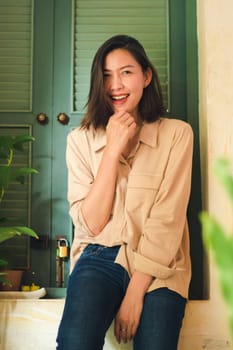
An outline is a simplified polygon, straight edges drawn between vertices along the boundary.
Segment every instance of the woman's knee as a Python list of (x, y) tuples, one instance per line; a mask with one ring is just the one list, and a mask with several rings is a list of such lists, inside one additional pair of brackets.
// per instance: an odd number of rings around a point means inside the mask
[(184, 314), (186, 302), (186, 299), (182, 297), (178, 294), (166, 288), (161, 288), (145, 295), (144, 306), (140, 322), (134, 341), (134, 350), (141, 350), (145, 349), (150, 350), (154, 349), (159, 350), (176, 350), (177, 348), (178, 340)]

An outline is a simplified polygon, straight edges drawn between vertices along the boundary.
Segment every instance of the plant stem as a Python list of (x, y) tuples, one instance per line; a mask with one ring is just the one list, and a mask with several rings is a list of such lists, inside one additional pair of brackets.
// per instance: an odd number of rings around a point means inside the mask
[(8, 160), (7, 165), (8, 166), (10, 167), (12, 163), (13, 157), (13, 150), (11, 149), (9, 149), (9, 156)]

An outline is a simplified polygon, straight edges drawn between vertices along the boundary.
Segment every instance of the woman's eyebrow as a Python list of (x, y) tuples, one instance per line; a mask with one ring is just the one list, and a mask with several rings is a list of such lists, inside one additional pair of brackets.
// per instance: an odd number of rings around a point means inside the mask
[[(119, 68), (119, 70), (121, 70), (129, 68), (135, 68), (135, 65), (126, 65)], [(110, 69), (105, 68), (104, 70), (105, 72), (110, 71), (112, 70)]]
[(136, 66), (134, 65), (126, 65), (120, 68), (121, 70), (124, 69), (129, 68), (133, 68)]

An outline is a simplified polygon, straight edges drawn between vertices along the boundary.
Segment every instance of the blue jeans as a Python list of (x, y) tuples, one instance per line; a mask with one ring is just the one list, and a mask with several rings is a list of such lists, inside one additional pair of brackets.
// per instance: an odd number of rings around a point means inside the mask
[[(103, 350), (105, 335), (113, 320), (120, 306), (125, 294), (129, 281), (129, 277), (126, 271), (121, 265), (114, 263), (115, 258), (120, 246), (109, 248), (94, 244), (87, 246), (74, 268), (69, 278), (66, 299), (62, 319), (59, 327), (57, 339), (57, 350)], [(176, 350), (180, 331), (185, 310), (186, 300), (178, 294), (166, 288), (161, 288), (145, 294), (144, 305), (139, 326), (133, 341), (134, 350)]]

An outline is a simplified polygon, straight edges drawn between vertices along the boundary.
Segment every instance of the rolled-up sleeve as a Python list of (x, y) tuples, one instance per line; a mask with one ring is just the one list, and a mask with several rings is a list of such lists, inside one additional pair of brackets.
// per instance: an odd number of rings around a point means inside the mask
[(151, 275), (156, 278), (165, 279), (173, 275), (177, 268), (176, 261), (178, 252), (182, 247), (182, 241), (184, 238), (184, 231), (187, 230), (187, 210), (190, 194), (192, 166), (193, 144), (193, 133), (189, 124), (184, 123), (182, 127), (178, 127), (174, 133), (169, 152), (161, 183), (147, 217), (144, 223), (137, 248), (134, 252), (134, 269)]

